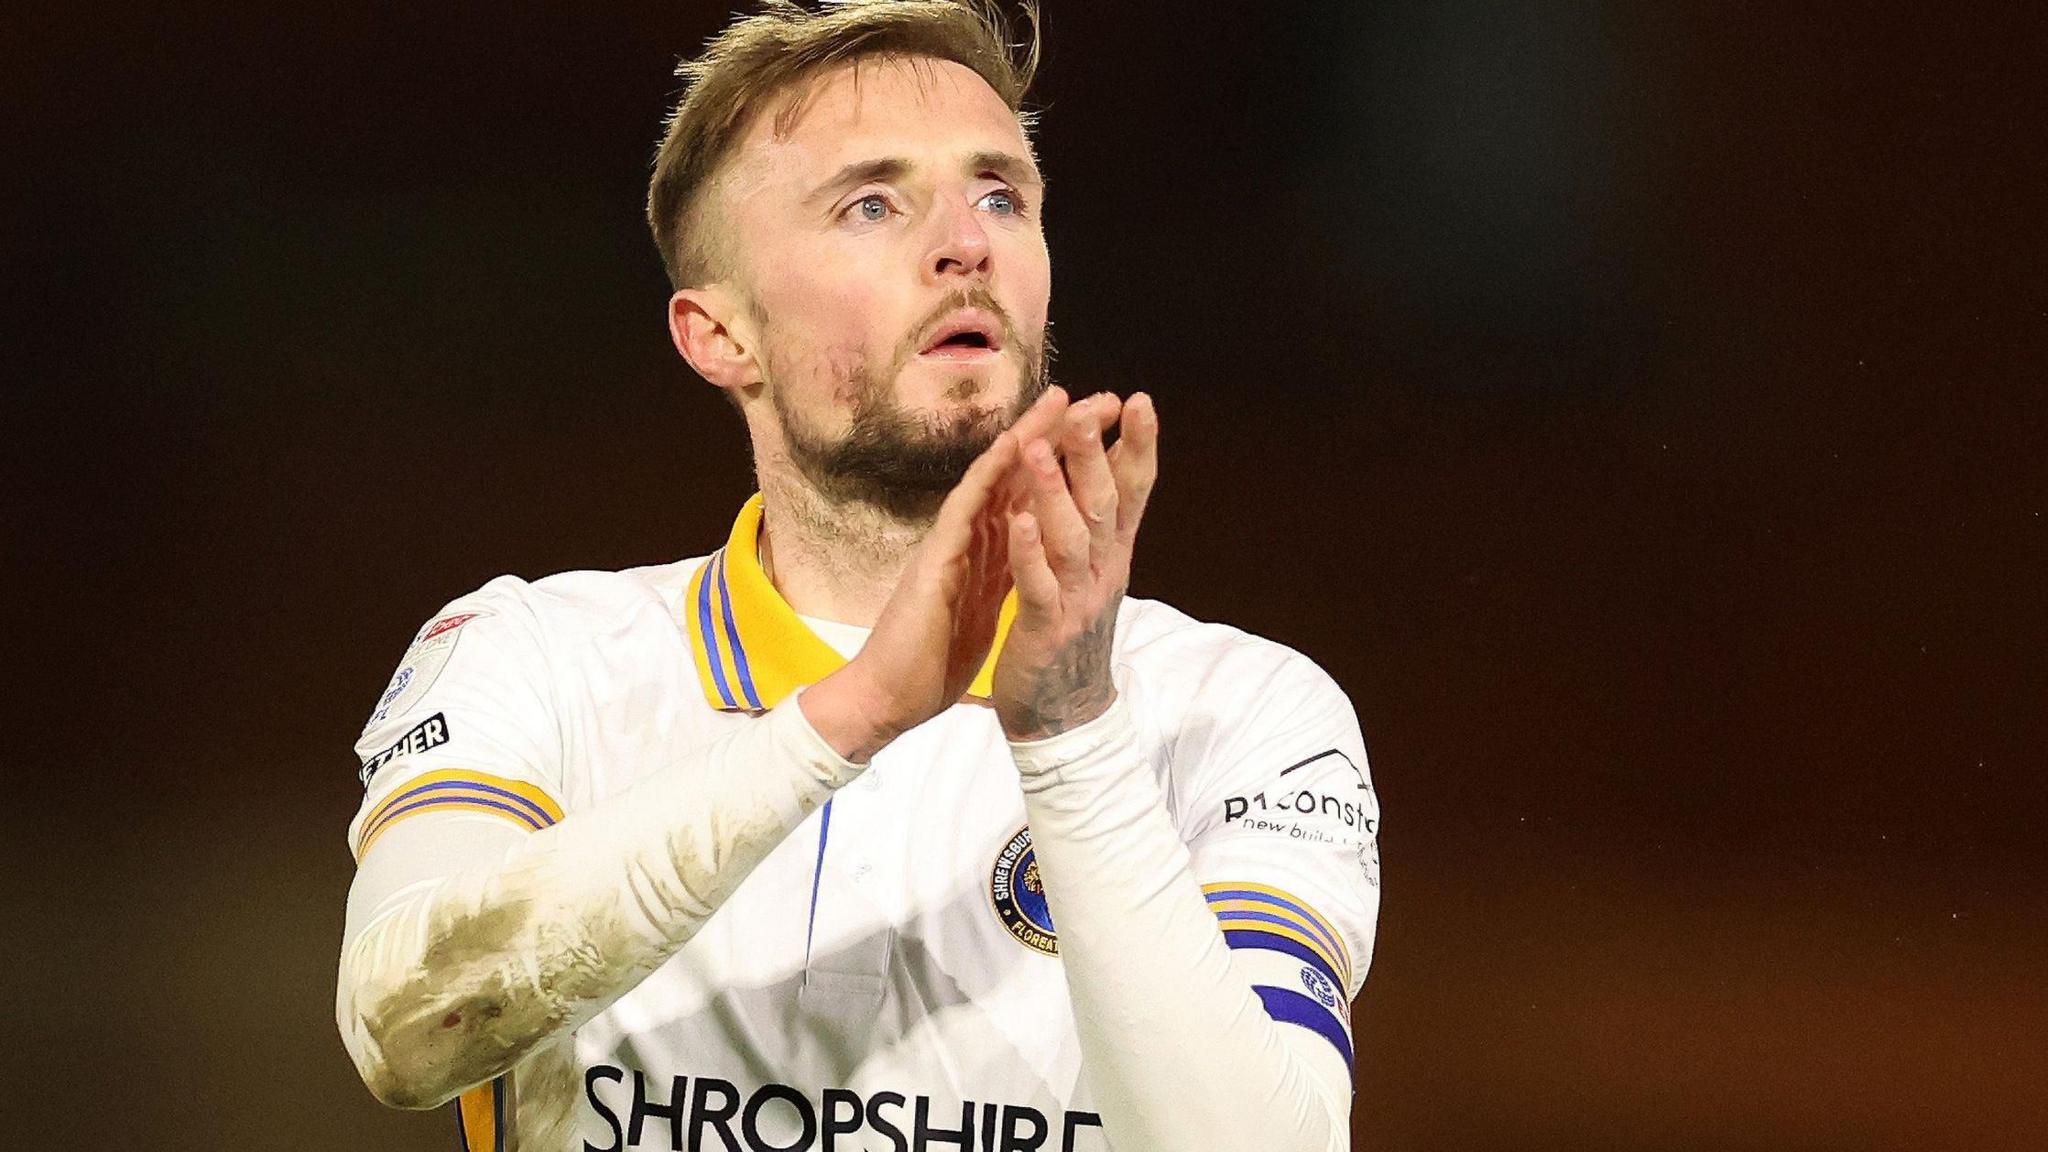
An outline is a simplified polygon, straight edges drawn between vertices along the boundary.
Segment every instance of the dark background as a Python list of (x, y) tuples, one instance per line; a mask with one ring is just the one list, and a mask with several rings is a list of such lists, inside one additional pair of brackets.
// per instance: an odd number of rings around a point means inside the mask
[[(1724, 4), (1052, 4), (1040, 98), (1064, 381), (1159, 396), (1166, 454), (1136, 590), (1286, 641), (1323, 662), (1358, 702), (1385, 807), (1386, 896), (1376, 963), (1358, 1008), (1360, 1149), (2011, 1149), (2048, 1147), (2048, 849), (2043, 353), (2048, 34), (2040, 6)], [(642, 564), (708, 551), (751, 486), (738, 422), (667, 346), (663, 280), (639, 212), (674, 62), (722, 23), (723, 4), (191, 9), (21, 3), (0, 18), (7, 362), (4, 522), (10, 754), (0, 902), (7, 1146), (448, 1150), (453, 1119), (383, 1111), (356, 1082), (330, 1018), (357, 777), (349, 745), (408, 637), (441, 603), (497, 574)]]

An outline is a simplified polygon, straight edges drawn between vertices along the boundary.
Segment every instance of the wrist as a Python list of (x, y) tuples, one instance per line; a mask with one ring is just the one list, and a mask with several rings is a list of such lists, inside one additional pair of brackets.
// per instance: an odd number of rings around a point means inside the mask
[(1123, 693), (1116, 693), (1101, 713), (1086, 721), (1054, 734), (1032, 739), (1008, 737), (1007, 742), (1014, 761), (1027, 781), (1088, 778), (1097, 775), (1097, 765), (1118, 760), (1123, 752), (1135, 744), (1137, 731), (1134, 718)]
[(848, 761), (864, 764), (902, 732), (887, 721), (857, 659), (807, 688), (797, 701), (811, 727), (837, 752)]
[(1049, 740), (1093, 723), (1109, 712), (1118, 698), (1117, 689), (1105, 675), (1099, 685), (1060, 695), (1052, 699), (1026, 699), (1021, 702), (1006, 700), (999, 696), (995, 703), (998, 719), (1006, 740), (1014, 744)]

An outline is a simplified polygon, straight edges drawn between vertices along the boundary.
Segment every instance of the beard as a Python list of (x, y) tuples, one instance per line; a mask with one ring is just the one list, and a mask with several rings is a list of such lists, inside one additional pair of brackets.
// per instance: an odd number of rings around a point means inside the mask
[(917, 352), (914, 339), (905, 342), (880, 373), (865, 361), (853, 365), (843, 393), (855, 399), (847, 432), (835, 438), (817, 429), (789, 405), (782, 389), (768, 388), (790, 459), (818, 493), (833, 504), (868, 504), (898, 522), (928, 525), (946, 496), (957, 486), (973, 462), (1047, 390), (1053, 350), (1049, 327), (1035, 344), (1025, 342), (987, 292), (970, 289), (935, 312), (932, 323), (962, 306), (982, 307), (1000, 318), (1004, 327), (1003, 347), (1021, 352), (1013, 400), (997, 406), (970, 403), (985, 389), (980, 376), (963, 372), (945, 395), (965, 406), (950, 412), (919, 412), (903, 407), (896, 381)]

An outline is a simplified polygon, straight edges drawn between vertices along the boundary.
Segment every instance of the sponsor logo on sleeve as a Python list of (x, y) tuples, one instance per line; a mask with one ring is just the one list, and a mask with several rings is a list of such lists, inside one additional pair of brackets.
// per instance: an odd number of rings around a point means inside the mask
[(381, 695), (363, 731), (395, 715), (402, 715), (422, 698), (435, 681), (455, 649), (463, 625), (488, 613), (468, 612), (440, 618), (423, 627), (401, 660), (400, 666)]
[(1025, 827), (1012, 836), (998, 853), (991, 872), (990, 895), (997, 918), (1007, 932), (1020, 943), (1045, 955), (1058, 955), (1057, 939), (1035, 857), (1030, 830)]
[(360, 774), (361, 783), (367, 788), (379, 769), (398, 757), (417, 754), (446, 743), (449, 738), (449, 725), (443, 713), (436, 713), (413, 727), (389, 747), (364, 761)]
[(1307, 842), (1341, 844), (1356, 847), (1372, 841), (1377, 835), (1377, 808), (1363, 771), (1343, 752), (1331, 748), (1282, 769), (1274, 786), (1252, 793), (1229, 796), (1223, 802), (1223, 825), (1276, 834)]

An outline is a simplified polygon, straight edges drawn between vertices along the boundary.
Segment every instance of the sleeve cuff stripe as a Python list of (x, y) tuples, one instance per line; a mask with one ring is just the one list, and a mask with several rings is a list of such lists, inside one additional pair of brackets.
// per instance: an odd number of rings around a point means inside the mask
[(1255, 929), (1233, 929), (1226, 926), (1224, 934), (1227, 946), (1233, 949), (1247, 949), (1268, 950), (1286, 954), (1314, 967), (1341, 989), (1348, 989), (1348, 983), (1321, 952), (1304, 944), (1296, 939)]
[(450, 781), (409, 789), (382, 805), (371, 822), (373, 827), (417, 806), (423, 801), (469, 797), (502, 805), (537, 826), (554, 822), (554, 817), (542, 806), (513, 792), (488, 785)]
[(423, 811), (458, 810), (489, 813), (537, 831), (562, 819), (561, 809), (547, 793), (534, 785), (467, 770), (457, 769), (428, 773), (411, 782), (376, 807), (362, 823), (356, 857), (359, 861), (374, 841), (392, 825)]
[(382, 833), (408, 817), (427, 811), (459, 809), (469, 811), (483, 810), (520, 824), (530, 830), (538, 830), (553, 824), (551, 820), (537, 820), (527, 813), (510, 805), (500, 802), (472, 796), (446, 796), (423, 799), (394, 811), (376, 827), (362, 837), (362, 847), (357, 854), (359, 858)]
[(457, 805), (481, 807), (500, 811), (536, 830), (554, 823), (544, 815), (537, 817), (524, 808), (485, 796), (457, 792), (443, 795), (425, 796), (387, 812), (366, 835), (373, 836), (408, 815), (431, 807)]
[(1240, 883), (1207, 885), (1204, 889), (1207, 898), (1212, 905), (1225, 901), (1241, 901), (1249, 905), (1261, 905), (1282, 910), (1302, 919), (1306, 928), (1321, 938), (1348, 968), (1349, 956), (1342, 937), (1327, 921), (1304, 902), (1282, 891), (1262, 885)]
[(1243, 929), (1266, 932), (1292, 939), (1312, 950), (1333, 970), (1345, 975), (1339, 982), (1341, 986), (1348, 987), (1348, 965), (1328, 950), (1327, 945), (1316, 936), (1309, 934), (1289, 919), (1261, 911), (1238, 911), (1224, 910), (1217, 913), (1217, 918), (1226, 934), (1234, 930)]
[(1228, 914), (1236, 918), (1254, 916), (1289, 925), (1318, 942), (1328, 952), (1334, 963), (1344, 963), (1345, 955), (1341, 947), (1332, 936), (1314, 921), (1291, 910), (1269, 902), (1248, 900), (1226, 900), (1211, 897), (1210, 903), (1212, 910), (1220, 918)]
[(1331, 1042), (1344, 1058), (1347, 1066), (1353, 1065), (1353, 1050), (1351, 1041), (1342, 1024), (1330, 1009), (1305, 994), (1286, 989), (1260, 985), (1254, 987), (1270, 1017), (1278, 1022), (1298, 1025), (1310, 1029)]
[(398, 807), (429, 793), (466, 791), (495, 797), (515, 804), (539, 820), (549, 823), (557, 821), (562, 817), (561, 809), (547, 793), (533, 785), (466, 769), (452, 769), (427, 773), (413, 780), (379, 805), (365, 821), (365, 829), (372, 828)]

